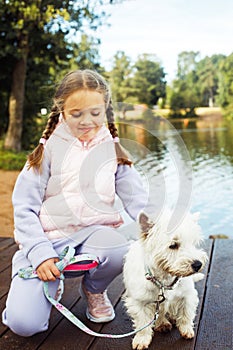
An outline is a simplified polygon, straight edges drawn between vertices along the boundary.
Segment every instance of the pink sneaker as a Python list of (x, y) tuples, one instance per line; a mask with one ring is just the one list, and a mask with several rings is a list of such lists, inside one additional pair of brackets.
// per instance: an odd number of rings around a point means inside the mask
[(87, 318), (93, 322), (97, 323), (108, 322), (114, 319), (115, 317), (115, 313), (112, 305), (107, 295), (107, 291), (105, 290), (104, 292), (96, 294), (88, 291), (83, 284), (82, 284), (80, 288), (80, 292), (81, 296), (85, 298), (87, 301), (87, 307), (86, 314)]

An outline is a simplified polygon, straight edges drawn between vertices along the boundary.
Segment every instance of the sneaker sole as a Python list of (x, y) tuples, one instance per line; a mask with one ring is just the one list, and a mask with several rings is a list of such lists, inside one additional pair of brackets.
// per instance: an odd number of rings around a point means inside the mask
[(111, 316), (102, 317), (100, 318), (96, 318), (89, 313), (88, 308), (86, 310), (86, 317), (91, 321), (95, 323), (104, 323), (112, 321), (115, 317), (115, 313), (114, 310)]

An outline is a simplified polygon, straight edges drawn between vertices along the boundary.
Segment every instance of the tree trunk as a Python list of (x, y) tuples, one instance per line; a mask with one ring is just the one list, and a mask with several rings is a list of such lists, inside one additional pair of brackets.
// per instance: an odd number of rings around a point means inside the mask
[(10, 97), (9, 102), (9, 123), (4, 145), (4, 148), (16, 151), (21, 151), (21, 139), (23, 127), (23, 111), (24, 97), (25, 87), (26, 73), (27, 59), (27, 55), (23, 55), (23, 57), (18, 60), (14, 68), (12, 79), (12, 84)]

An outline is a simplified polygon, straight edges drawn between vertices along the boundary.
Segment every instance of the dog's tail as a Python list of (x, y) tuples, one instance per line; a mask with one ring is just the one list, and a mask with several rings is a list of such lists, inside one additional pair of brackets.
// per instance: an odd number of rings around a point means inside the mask
[(202, 273), (196, 273), (192, 275), (193, 281), (196, 282), (197, 282), (203, 279), (204, 278), (204, 274)]

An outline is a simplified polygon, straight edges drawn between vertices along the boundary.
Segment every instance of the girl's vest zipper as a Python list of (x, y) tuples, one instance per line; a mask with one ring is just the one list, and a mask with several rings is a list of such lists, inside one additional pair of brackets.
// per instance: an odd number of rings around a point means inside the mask
[(84, 150), (87, 150), (88, 142), (87, 141), (83, 141), (82, 145)]

